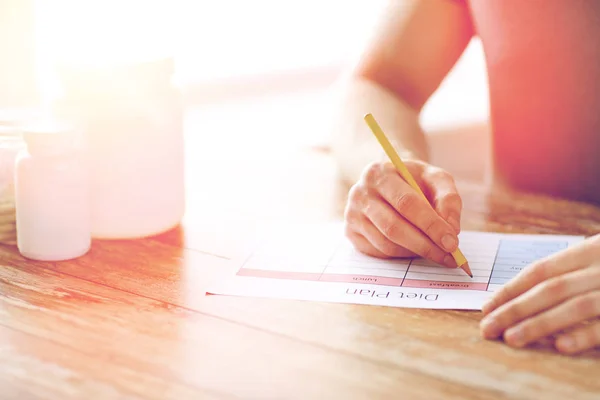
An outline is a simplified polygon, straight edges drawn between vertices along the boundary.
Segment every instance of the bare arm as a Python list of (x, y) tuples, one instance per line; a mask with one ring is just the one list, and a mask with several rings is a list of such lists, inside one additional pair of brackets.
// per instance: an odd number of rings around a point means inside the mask
[(419, 123), (419, 113), (424, 105), (454, 65), (473, 36), (473, 32), (468, 9), (462, 0), (391, 0), (379, 27), (361, 55), (360, 62), (342, 82), (339, 112), (335, 119), (333, 149), (340, 171), (344, 178), (353, 182), (357, 180), (368, 163), (384, 159), (381, 150), (361, 118), (368, 112), (373, 113), (399, 150), (423, 161), (428, 161), (427, 143)]

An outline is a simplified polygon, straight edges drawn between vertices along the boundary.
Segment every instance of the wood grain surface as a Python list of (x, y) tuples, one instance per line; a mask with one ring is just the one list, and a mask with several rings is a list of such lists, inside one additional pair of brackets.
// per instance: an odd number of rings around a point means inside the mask
[[(209, 284), (231, 272), (230, 260), (248, 243), (257, 227), (266, 222), (340, 221), (347, 190), (337, 179), (333, 163), (328, 153), (315, 150), (289, 151), (284, 158), (259, 156), (233, 157), (206, 149), (197, 151), (188, 146), (188, 211), (182, 225), (160, 236), (131, 241), (95, 241), (89, 254), (79, 259), (60, 263), (32, 262), (21, 257), (14, 246), (0, 246), (0, 399), (374, 399), (385, 398), (432, 399), (600, 399), (600, 355), (597, 350), (577, 357), (560, 356), (549, 345), (515, 350), (498, 341), (483, 341), (478, 334), (479, 312), (442, 311), (203, 295)], [(460, 181), (460, 190), (464, 200), (463, 229), (488, 231), (590, 234), (600, 232), (600, 209), (588, 205), (520, 193), (474, 181)]]

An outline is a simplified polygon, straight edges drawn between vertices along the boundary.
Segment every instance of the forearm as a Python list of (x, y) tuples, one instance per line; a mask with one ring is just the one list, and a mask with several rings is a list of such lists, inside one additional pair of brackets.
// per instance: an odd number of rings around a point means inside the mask
[(339, 172), (344, 180), (355, 182), (360, 176), (363, 169), (371, 162), (386, 160), (385, 154), (369, 130), (363, 119), (365, 114), (372, 113), (384, 130), (400, 154), (428, 161), (429, 153), (426, 139), (419, 122), (419, 113), (391, 91), (369, 80), (353, 76), (340, 82), (336, 96), (337, 107), (333, 122), (332, 143), (332, 149)]

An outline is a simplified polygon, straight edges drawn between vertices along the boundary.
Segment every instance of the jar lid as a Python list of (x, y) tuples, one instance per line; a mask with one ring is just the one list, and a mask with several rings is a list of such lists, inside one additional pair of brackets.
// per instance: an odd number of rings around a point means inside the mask
[(40, 117), (40, 111), (36, 109), (26, 108), (0, 108), (0, 129), (4, 131), (8, 131), (12, 129), (18, 128), (28, 121), (33, 120)]
[(40, 121), (23, 127), (22, 132), (23, 137), (31, 154), (36, 153), (50, 153), (54, 154), (72, 150), (78, 143), (78, 136), (73, 126), (64, 122), (54, 121)]

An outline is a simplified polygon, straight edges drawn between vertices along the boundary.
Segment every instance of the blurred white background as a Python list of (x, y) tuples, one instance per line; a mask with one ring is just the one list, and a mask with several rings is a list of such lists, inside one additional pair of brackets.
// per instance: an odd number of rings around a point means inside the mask
[[(232, 122), (226, 117), (235, 113), (238, 127), (230, 127), (229, 132), (239, 131), (248, 137), (248, 130), (271, 123), (279, 127), (276, 132), (287, 131), (285, 145), (327, 143), (327, 133), (317, 127), (316, 121), (326, 118), (329, 106), (328, 90), (345, 66), (353, 60), (382, 12), (385, 1), (312, 0), (294, 1), (256, 0), (252, 1), (234, 0), (115, 1), (35, 0), (37, 69), (45, 96), (55, 90), (48, 66), (57, 59), (67, 59), (73, 62), (108, 62), (112, 59), (143, 57), (153, 54), (172, 54), (176, 57), (178, 80), (192, 95), (190, 99), (202, 105), (202, 123), (205, 129)], [(427, 130), (488, 120), (488, 109), (486, 76), (481, 45), (475, 39), (448, 78), (426, 106), (422, 118)]]

